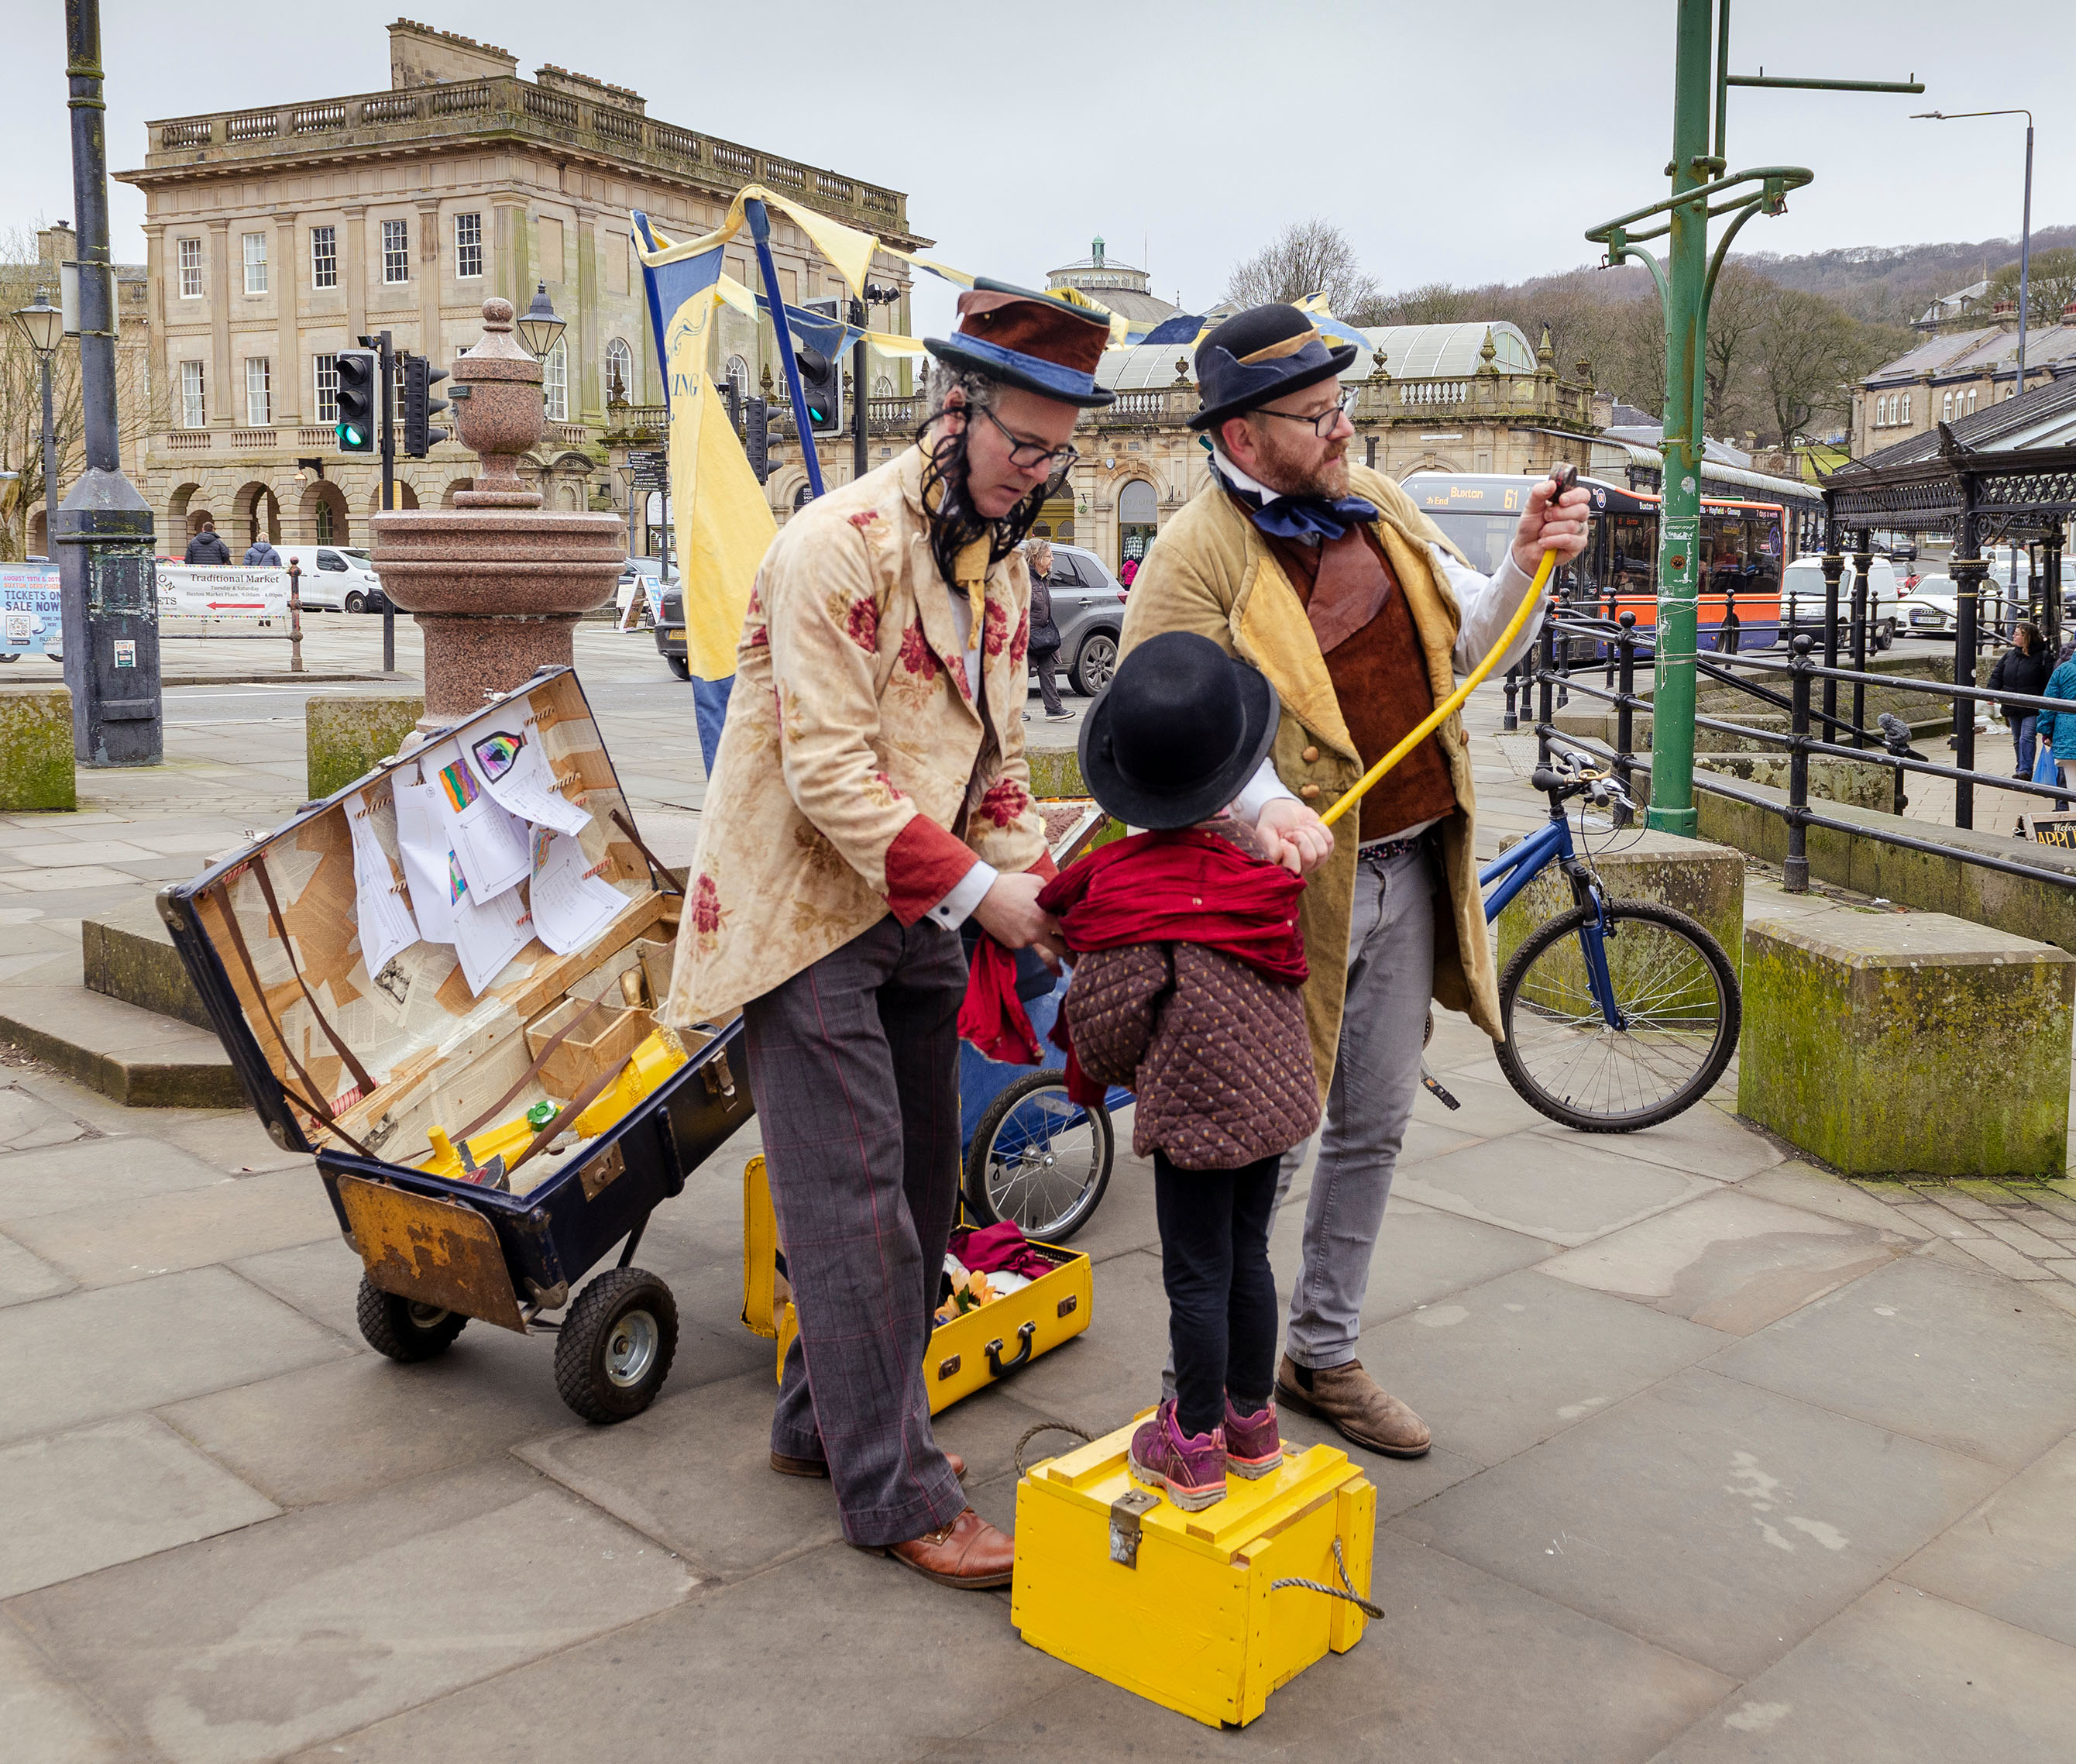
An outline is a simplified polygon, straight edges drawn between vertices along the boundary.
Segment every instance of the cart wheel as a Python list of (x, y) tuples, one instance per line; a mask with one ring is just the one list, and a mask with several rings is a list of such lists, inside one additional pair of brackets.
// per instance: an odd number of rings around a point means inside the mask
[(1044, 1243), (1063, 1243), (1085, 1225), (1102, 1199), (1111, 1172), (1115, 1138), (1107, 1108), (1101, 1103), (1082, 1108), (1069, 1101), (1061, 1071), (1043, 1068), (1011, 1081), (984, 1113), (972, 1137), (963, 1189), (967, 1211), (981, 1225), (1013, 1222), (1028, 1236)]
[(679, 1317), (669, 1287), (658, 1276), (637, 1268), (615, 1268), (605, 1272), (583, 1289), (562, 1326), (555, 1355), (556, 1383), (563, 1401), (577, 1415), (595, 1422), (611, 1424), (637, 1415), (650, 1406), (668, 1374), (677, 1343)]
[(366, 1342), (378, 1352), (401, 1363), (423, 1361), (445, 1353), (469, 1321), (465, 1314), (439, 1309), (377, 1289), (363, 1276), (356, 1301), (357, 1322)]

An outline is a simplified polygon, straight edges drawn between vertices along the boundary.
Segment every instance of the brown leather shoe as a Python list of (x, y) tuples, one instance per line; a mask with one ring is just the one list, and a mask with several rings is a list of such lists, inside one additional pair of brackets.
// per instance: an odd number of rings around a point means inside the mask
[(1282, 1409), (1326, 1420), (1349, 1440), (1368, 1450), (1401, 1458), (1415, 1458), (1426, 1454), (1432, 1442), (1430, 1428), (1406, 1405), (1383, 1391), (1356, 1360), (1334, 1368), (1310, 1370), (1310, 1388), (1300, 1384), (1301, 1369), (1285, 1355), (1281, 1358), (1276, 1380), (1276, 1398)]
[[(789, 1456), (774, 1451), (770, 1455), (771, 1469), (778, 1473), (798, 1477), (826, 1480), (830, 1474), (824, 1459)], [(957, 1454), (947, 1451), (945, 1455), (957, 1478), (963, 1483), (967, 1468), (965, 1460)]]
[(1014, 1561), (1014, 1540), (969, 1507), (949, 1525), (921, 1538), (888, 1546), (881, 1550), (934, 1582), (960, 1588), (985, 1589), (1008, 1586), (1011, 1582)]

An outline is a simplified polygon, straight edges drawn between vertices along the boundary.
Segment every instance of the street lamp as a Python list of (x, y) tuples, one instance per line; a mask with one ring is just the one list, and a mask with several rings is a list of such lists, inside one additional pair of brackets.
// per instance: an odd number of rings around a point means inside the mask
[(2030, 205), (2034, 133), (2032, 114), (2028, 109), (2017, 108), (1963, 113), (1915, 113), (1912, 119), (1951, 120), (2017, 114), (2027, 117), (2021, 259), (2021, 273), (2017, 347), (2017, 392), (2022, 394), (2026, 390), (2026, 351), (2029, 282)]
[(514, 327), (524, 345), (538, 359), (544, 360), (566, 328), (566, 322), (554, 313), (542, 281), (538, 284), (537, 293), (525, 313), (515, 320)]
[(16, 329), (38, 359), (41, 376), (44, 492), (46, 515), (46, 554), (50, 550), (50, 517), (56, 504), (57, 472), (52, 396), (52, 361), (62, 330), (63, 310), (48, 305), (46, 288), (38, 286), (32, 304), (11, 314)]

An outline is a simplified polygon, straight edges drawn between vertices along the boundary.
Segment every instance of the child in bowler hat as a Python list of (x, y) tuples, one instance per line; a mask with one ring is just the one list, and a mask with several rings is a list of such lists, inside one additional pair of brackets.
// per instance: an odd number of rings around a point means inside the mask
[(1156, 636), (1129, 654), (1086, 719), (1079, 747), (1083, 776), (1102, 808), (1142, 832), (1100, 849), (1048, 883), (1040, 904), (1058, 917), (1077, 964), (1064, 1011), (1077, 1094), (1123, 1084), (1136, 1093), (1134, 1151), (1152, 1159), (1177, 1390), (1133, 1436), (1131, 1472), (1192, 1511), (1223, 1499), (1227, 1477), (1273, 1475), (1283, 1458), (1273, 1392), (1278, 1304), (1267, 1250), (1280, 1155), (1315, 1130), (1321, 1104), (1301, 994), (1306, 971), (1297, 915), (1302, 881), (1268, 860), (1255, 831), (1226, 812), (1273, 743), (1280, 712), (1266, 679), (1202, 636), (1179, 632)]

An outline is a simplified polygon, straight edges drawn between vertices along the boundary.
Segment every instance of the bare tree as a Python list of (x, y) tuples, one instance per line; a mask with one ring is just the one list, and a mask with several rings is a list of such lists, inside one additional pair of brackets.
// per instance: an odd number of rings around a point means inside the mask
[[(2044, 329), (2057, 322), (2064, 308), (2076, 299), (2076, 247), (2058, 247), (2033, 252), (2028, 267), (2028, 329)], [(2000, 267), (1990, 278), (1984, 300), (1989, 303), (2019, 300), (2020, 264), (2015, 261)]]
[(1233, 266), (1224, 298), (1240, 308), (1269, 302), (1293, 302), (1322, 293), (1336, 316), (1353, 316), (1377, 299), (1375, 280), (1362, 271), (1352, 244), (1339, 228), (1321, 218), (1289, 224), (1271, 244)]
[(1793, 446), (1796, 435), (1811, 432), (1825, 416), (1843, 420), (1850, 412), (1852, 387), (1883, 362), (1908, 351), (1917, 339), (1911, 330), (1862, 322), (1823, 296), (1787, 288), (1776, 288), (1753, 337), (1750, 371), (1773, 437), (1782, 448)]

